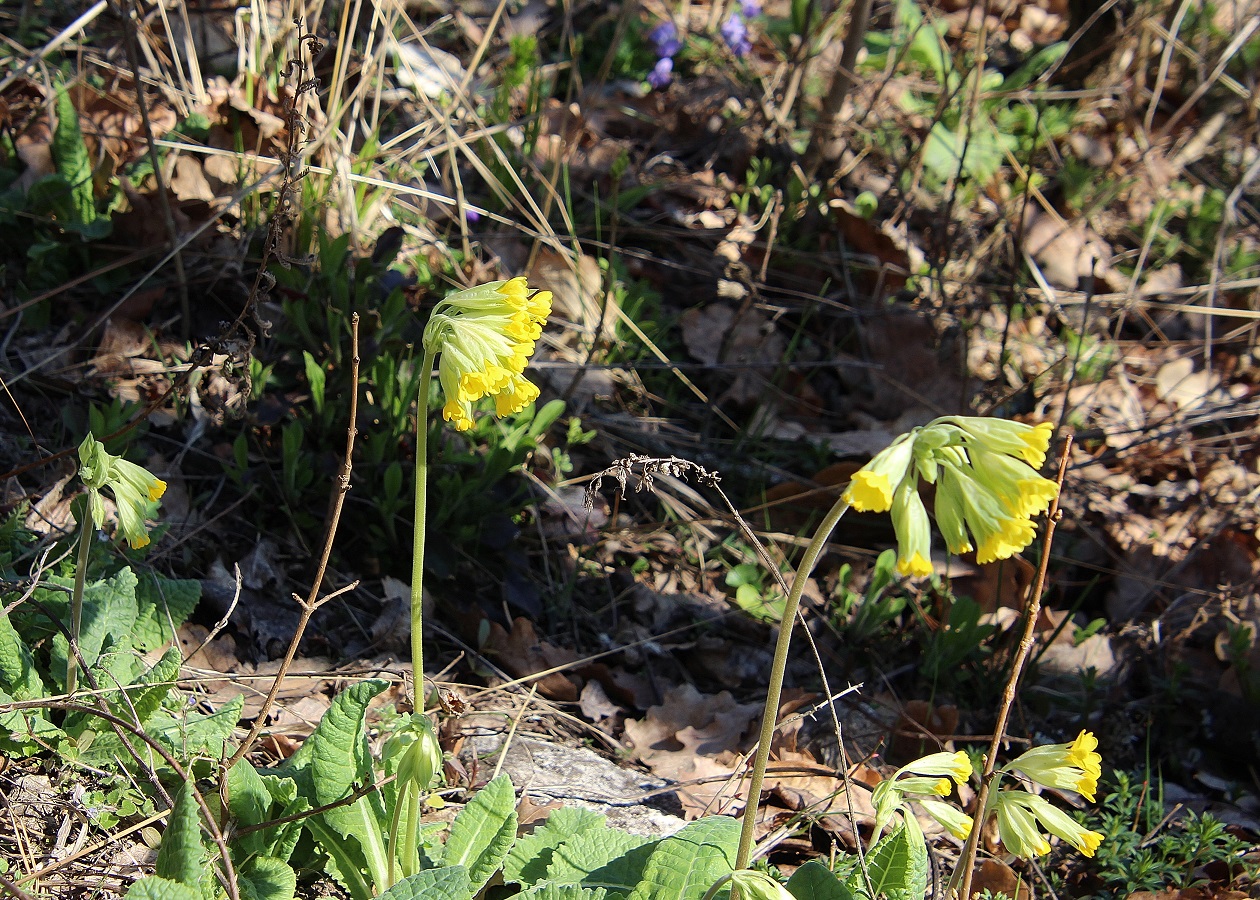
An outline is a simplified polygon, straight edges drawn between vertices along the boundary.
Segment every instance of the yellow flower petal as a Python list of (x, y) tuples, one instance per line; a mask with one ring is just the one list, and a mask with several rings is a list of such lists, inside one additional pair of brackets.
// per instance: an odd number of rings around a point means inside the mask
[(898, 559), (896, 570), (900, 575), (915, 577), (926, 577), (933, 574), (934, 568), (930, 562), (918, 553), (916, 553), (908, 559)]
[(529, 381), (519, 376), (513, 376), (506, 386), (495, 395), (496, 413), (501, 417), (513, 414), (522, 410), (536, 399), (539, 395), (539, 389)]
[(843, 495), (847, 503), (857, 511), (885, 512), (890, 508), (892, 499), (892, 488), (888, 476), (860, 469), (854, 476)]

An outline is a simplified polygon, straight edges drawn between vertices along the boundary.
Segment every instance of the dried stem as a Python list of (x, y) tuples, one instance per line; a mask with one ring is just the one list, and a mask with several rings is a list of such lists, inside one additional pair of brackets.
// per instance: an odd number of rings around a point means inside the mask
[(967, 898), (970, 894), (974, 867), (991, 791), (995, 781), (996, 763), (1022, 674), (1030, 654), (1041, 609), (1041, 599), (1047, 573), (1054, 532), (1060, 517), (1059, 503), (1072, 445), (1072, 437), (1069, 433), (1062, 449), (1056, 481), (1060, 489), (1049, 509), (1038, 570), (1030, 592), (1024, 627), (1003, 694), (981, 778), (981, 785), (975, 804), (974, 824), (965, 846), (953, 879), (959, 883), (958, 898)]
[(835, 71), (819, 117), (814, 126), (806, 153), (803, 168), (811, 179), (823, 163), (834, 162), (839, 159), (842, 146), (835, 133), (838, 119), (853, 82), (858, 53), (864, 42), (869, 23), (872, 0), (855, 0), (852, 10), (840, 60)]
[(359, 317), (356, 312), (351, 318), (352, 355), (351, 360), (351, 395), (345, 454), (340, 474), (334, 484), (330, 511), (320, 558), (310, 591), (305, 599), (298, 598), (301, 605), (301, 615), (285, 656), (261, 708), (255, 717), (249, 733), (223, 767), (225, 773), (249, 751), (259, 735), (295, 657), (302, 637), (311, 617), (318, 608), (338, 596), (358, 586), (356, 581), (319, 599), (346, 494), (350, 488), (352, 457), (357, 430), (356, 426), (359, 373)]
[(190, 335), (191, 316), (187, 281), (177, 226), (172, 211), (170, 198), (157, 149), (141, 78), (135, 23), (131, 14), (131, 0), (119, 0), (115, 5), (115, 11), (122, 23), (125, 51), (128, 59), (135, 88), (135, 98), (142, 128), (145, 135), (148, 156), (152, 166), (158, 202), (172, 251), (181, 315), (180, 328), (182, 340), (187, 341)]

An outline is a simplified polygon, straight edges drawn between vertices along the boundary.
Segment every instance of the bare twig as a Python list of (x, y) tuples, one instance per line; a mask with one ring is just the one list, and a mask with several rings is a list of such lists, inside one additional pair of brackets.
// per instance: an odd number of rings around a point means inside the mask
[(1056, 480), (1059, 490), (1047, 513), (1047, 521), (1037, 573), (1030, 591), (1024, 627), (1012, 664), (1010, 674), (1001, 699), (998, 715), (981, 778), (981, 786), (976, 799), (974, 824), (966, 843), (955, 874), (960, 880), (957, 896), (963, 900), (970, 896), (974, 868), (989, 797), (992, 787), (996, 780), (996, 764), (1023, 671), (1030, 654), (1041, 609), (1041, 599), (1049, 563), (1054, 532), (1060, 517), (1060, 498), (1071, 452), (1072, 437), (1069, 433), (1061, 452)]
[(180, 331), (182, 340), (187, 341), (190, 335), (191, 317), (187, 280), (180, 248), (179, 235), (171, 207), (170, 198), (158, 154), (141, 77), (135, 25), (131, 12), (130, 0), (115, 0), (115, 11), (122, 23), (125, 50), (127, 55), (135, 88), (135, 99), (153, 173), (158, 200), (173, 255), (173, 260), (181, 314)]
[(232, 615), (240, 600), (242, 585), (242, 576), (239, 564), (233, 564), (235, 587), (233, 597), (226, 611), (219, 621), (215, 623), (200, 644), (194, 649), (183, 656), (184, 664), (209, 644), (228, 624)]
[(802, 167), (811, 179), (823, 163), (837, 161), (843, 148), (835, 133), (838, 120), (845, 100), (853, 83), (858, 53), (864, 42), (872, 6), (872, 0), (855, 0), (853, 5), (841, 55), (820, 115), (814, 126)]
[(319, 597), (334, 543), (346, 494), (350, 488), (353, 449), (357, 432), (356, 426), (359, 373), (359, 317), (356, 312), (351, 318), (352, 355), (351, 360), (351, 395), (347, 429), (345, 454), (340, 474), (334, 484), (330, 510), (320, 558), (307, 598), (295, 597), (301, 605), (301, 614), (287, 651), (266, 698), (255, 718), (249, 733), (223, 767), (224, 773), (238, 762), (251, 748), (265, 725), (267, 715), (274, 703), (287, 673), (295, 657), (302, 637), (311, 617), (317, 609), (338, 596), (357, 587), (357, 580), (323, 597)]

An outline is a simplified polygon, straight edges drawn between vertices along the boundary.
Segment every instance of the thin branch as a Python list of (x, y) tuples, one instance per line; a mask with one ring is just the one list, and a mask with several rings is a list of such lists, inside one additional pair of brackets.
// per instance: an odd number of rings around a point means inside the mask
[(1006, 728), (1022, 674), (1030, 654), (1041, 609), (1041, 598), (1045, 583), (1055, 529), (1061, 517), (1060, 500), (1073, 440), (1069, 433), (1062, 449), (1056, 481), (1059, 491), (1049, 508), (1041, 555), (1036, 577), (1030, 591), (1025, 624), (1004, 691), (981, 778), (981, 786), (976, 799), (974, 822), (955, 873), (955, 879), (961, 879), (957, 896), (965, 900), (970, 894), (974, 869), (989, 798), (994, 784), (998, 754), (1004, 741)]
[(223, 767), (225, 773), (249, 752), (265, 725), (267, 716), (277, 697), (288, 671), (295, 657), (303, 634), (314, 612), (323, 605), (338, 596), (358, 586), (357, 580), (319, 599), (319, 594), (324, 580), (346, 495), (350, 488), (353, 449), (357, 432), (356, 424), (359, 375), (359, 316), (355, 312), (351, 318), (352, 351), (351, 366), (351, 395), (345, 454), (340, 474), (334, 484), (332, 500), (320, 558), (310, 591), (305, 599), (298, 598), (301, 605), (301, 615), (285, 656), (262, 706), (255, 717), (249, 733)]

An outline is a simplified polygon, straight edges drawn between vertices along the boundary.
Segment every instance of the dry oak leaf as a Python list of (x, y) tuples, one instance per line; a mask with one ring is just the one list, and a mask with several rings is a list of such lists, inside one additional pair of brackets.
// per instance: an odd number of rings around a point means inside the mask
[[(490, 623), (490, 633), (485, 648), (502, 667), (516, 678), (525, 678), (561, 666), (567, 666), (580, 658), (576, 653), (555, 646), (539, 639), (531, 622), (522, 616), (513, 620), (511, 633), (495, 622)], [(549, 699), (569, 702), (578, 701), (579, 693), (577, 684), (561, 672), (553, 672), (535, 680), (541, 694)]]
[(692, 685), (684, 684), (667, 691), (663, 704), (650, 707), (642, 720), (628, 719), (625, 724), (625, 737), (635, 755), (657, 775), (676, 782), (689, 782), (676, 792), (690, 819), (717, 810), (729, 811), (729, 801), (735, 797), (735, 791), (726, 784), (741, 766), (741, 751), (745, 734), (752, 728), (760, 712), (759, 704), (738, 704), (727, 690), (713, 696), (702, 694)]

